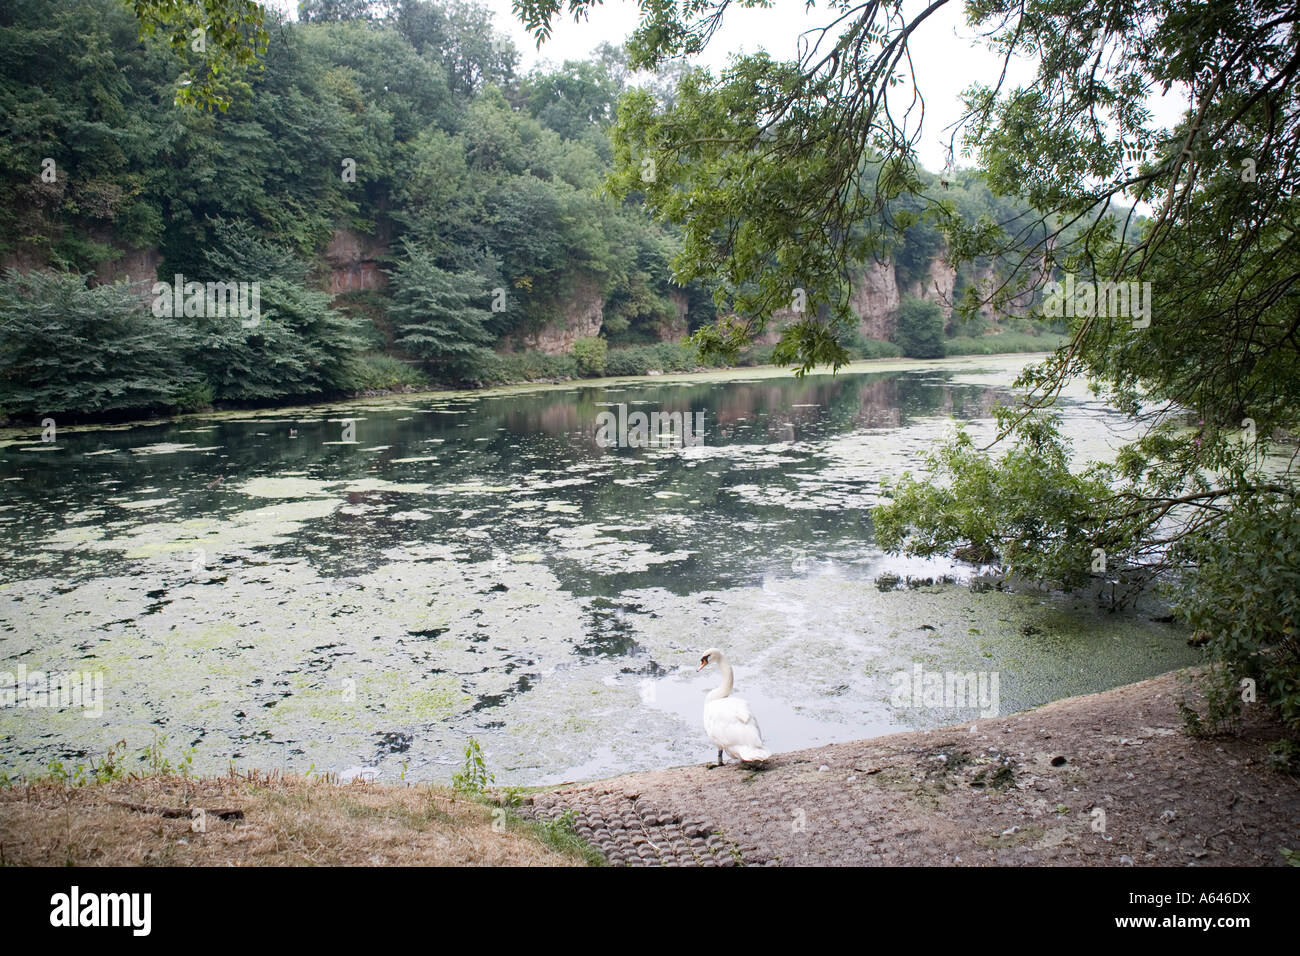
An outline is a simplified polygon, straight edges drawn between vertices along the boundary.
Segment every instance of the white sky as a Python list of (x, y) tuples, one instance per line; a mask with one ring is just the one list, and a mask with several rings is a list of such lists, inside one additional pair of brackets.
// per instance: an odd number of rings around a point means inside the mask
[[(974, 31), (966, 25), (961, 0), (955, 0), (936, 11), (913, 35), (910, 45), (917, 81), (925, 99), (925, 120), (917, 149), (922, 165), (935, 172), (945, 166), (947, 135), (944, 130), (961, 116), (960, 92), (974, 81), (992, 82), (1001, 70), (1001, 60), (980, 43)], [(702, 55), (693, 61), (717, 70), (726, 65), (731, 55), (765, 50), (776, 60), (794, 59), (800, 32), (830, 23), (837, 15), (826, 5), (807, 10), (805, 0), (773, 0), (770, 8), (732, 9)], [(603, 41), (620, 46), (637, 25), (638, 9), (633, 0), (609, 0), (592, 11), (589, 20), (576, 24), (566, 15), (555, 22), (551, 38), (539, 49), (512, 12), (511, 0), (477, 0), (494, 11), (497, 29), (511, 37), (521, 54), (521, 73), (546, 60), (557, 65), (568, 59), (586, 59)], [(1163, 98), (1153, 97), (1149, 105), (1158, 121), (1172, 125), (1185, 108), (1186, 100), (1174, 92)], [(1010, 83), (1028, 82), (1033, 73), (1028, 61), (1013, 61)], [(269, 0), (269, 6), (296, 12), (296, 0)], [(910, 16), (924, 8), (927, 0), (910, 0), (904, 9)], [(958, 142), (957, 166), (970, 165), (962, 160)]]

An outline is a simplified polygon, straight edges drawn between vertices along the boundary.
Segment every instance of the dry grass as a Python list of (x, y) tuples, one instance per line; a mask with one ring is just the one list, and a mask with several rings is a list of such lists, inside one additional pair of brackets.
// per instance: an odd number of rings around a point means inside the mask
[[(323, 779), (255, 772), (193, 781), (175, 776), (153, 776), (78, 787), (52, 782), (22, 784), (0, 791), (0, 865), (205, 865), (228, 866), (360, 865), (459, 865), (554, 866), (583, 865), (581, 854), (548, 847), (534, 827), (511, 817), (506, 827), (494, 826), (494, 809), (446, 788), (356, 783), (341, 785)], [(205, 832), (195, 832), (189, 813), (194, 808), (206, 809)], [(214, 817), (213, 809), (242, 811), (242, 819)], [(175, 817), (126, 807), (122, 803), (177, 812)]]

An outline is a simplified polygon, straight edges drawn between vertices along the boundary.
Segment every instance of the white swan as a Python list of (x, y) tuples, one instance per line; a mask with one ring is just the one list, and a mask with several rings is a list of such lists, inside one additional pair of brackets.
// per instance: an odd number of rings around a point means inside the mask
[(764, 748), (759, 727), (745, 699), (730, 696), (733, 686), (733, 670), (720, 649), (705, 651), (696, 672), (715, 662), (723, 673), (723, 684), (708, 694), (703, 713), (703, 724), (712, 743), (718, 747), (718, 765), (723, 765), (723, 751), (742, 761), (756, 761), (771, 757), (770, 752)]

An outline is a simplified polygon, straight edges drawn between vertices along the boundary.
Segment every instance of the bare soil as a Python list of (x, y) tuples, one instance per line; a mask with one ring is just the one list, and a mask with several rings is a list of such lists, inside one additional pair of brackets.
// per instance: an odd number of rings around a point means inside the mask
[(1248, 714), (1238, 734), (1200, 740), (1186, 735), (1176, 702), (1194, 695), (1179, 672), (1093, 695), (1062, 700), (1022, 714), (933, 731), (919, 731), (777, 755), (761, 764), (703, 765), (627, 775), (534, 795), (531, 813), (554, 818), (567, 809), (576, 813), (575, 830), (614, 863), (629, 865), (1285, 865), (1281, 849), (1300, 850), (1300, 781), (1267, 766), (1267, 748), (1281, 731), (1261, 713)]

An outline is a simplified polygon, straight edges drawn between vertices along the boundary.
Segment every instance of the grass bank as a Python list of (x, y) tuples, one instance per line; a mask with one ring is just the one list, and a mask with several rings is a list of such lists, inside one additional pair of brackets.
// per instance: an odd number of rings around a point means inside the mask
[(404, 865), (579, 866), (603, 862), (600, 854), (574, 835), (567, 819), (527, 820), (507, 805), (495, 805), (490, 795), (469, 794), (440, 786), (382, 784), (358, 781), (342, 785), (330, 777), (253, 771), (201, 780), (165, 772), (77, 785), (49, 778), (0, 789), (0, 865), (35, 866), (188, 866)]

